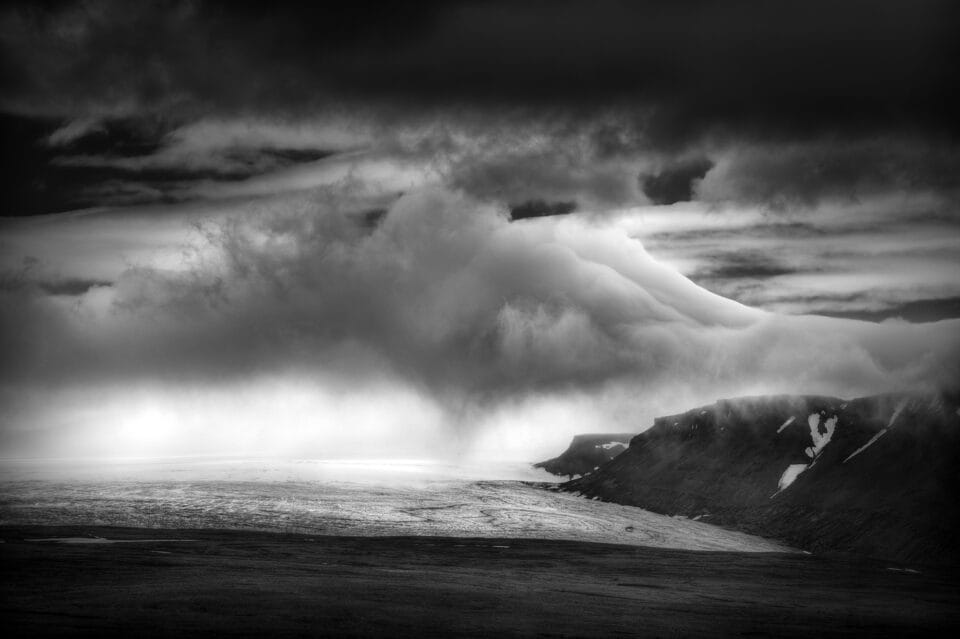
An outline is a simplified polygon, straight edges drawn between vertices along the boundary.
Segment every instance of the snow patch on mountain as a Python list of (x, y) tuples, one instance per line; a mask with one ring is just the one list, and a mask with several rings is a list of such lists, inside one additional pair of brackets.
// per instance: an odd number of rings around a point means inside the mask
[(808, 468), (808, 464), (790, 464), (782, 475), (778, 483), (778, 491), (782, 491), (791, 485), (795, 481), (798, 476)]
[[(780, 433), (789, 426), (795, 421), (795, 417), (791, 416), (786, 420), (783, 423), (778, 429), (777, 431), (778, 435)], [(818, 418), (819, 421), (819, 415)]]
[(865, 450), (878, 440), (884, 435), (885, 435), (887, 431), (886, 427), (877, 433), (869, 440), (862, 446), (857, 449), (846, 458), (841, 462), (845, 464), (845, 463)]
[(807, 456), (813, 460), (831, 440), (838, 420), (836, 414), (823, 423), (823, 428), (825, 432), (821, 432), (820, 418), (820, 414), (816, 413), (811, 413), (808, 418), (808, 424), (811, 432), (812, 446), (805, 449)]
[(898, 404), (890, 418), (886, 429), (890, 429), (903, 410), (906, 406), (908, 402), (908, 398), (903, 398)]
[(597, 445), (596, 448), (601, 448), (605, 450), (608, 450), (617, 446), (629, 447), (629, 442), (617, 441), (612, 441), (607, 443)]
[(873, 437), (843, 460), (844, 464), (851, 459), (858, 455), (872, 445), (890, 430), (901, 413), (907, 404), (907, 397), (899, 402), (891, 416), (886, 427), (877, 432)]

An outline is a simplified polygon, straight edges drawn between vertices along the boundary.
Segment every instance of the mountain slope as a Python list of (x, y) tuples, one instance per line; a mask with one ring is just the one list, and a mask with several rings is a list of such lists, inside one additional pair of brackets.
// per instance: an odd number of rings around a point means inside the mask
[(628, 450), (592, 473), (563, 485), (563, 489), (672, 515), (684, 515), (778, 539), (812, 551), (843, 551), (910, 562), (958, 561), (960, 465), (960, 417), (955, 399), (924, 395), (882, 395), (846, 401), (832, 397), (780, 396), (725, 400), (678, 415), (658, 418), (652, 428), (632, 439)]
[(575, 436), (566, 450), (555, 458), (534, 464), (534, 468), (542, 468), (551, 474), (572, 477), (576, 475), (584, 475), (594, 470), (602, 464), (612, 459), (627, 449), (630, 440), (634, 437), (634, 433), (620, 433), (618, 434), (583, 434)]

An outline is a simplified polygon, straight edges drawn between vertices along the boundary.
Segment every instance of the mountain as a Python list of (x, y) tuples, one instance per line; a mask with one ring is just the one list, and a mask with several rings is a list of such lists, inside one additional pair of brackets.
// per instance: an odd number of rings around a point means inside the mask
[(681, 515), (785, 541), (800, 548), (817, 552), (849, 552), (905, 562), (960, 562), (960, 554), (960, 413), (956, 396), (889, 394), (849, 400), (809, 396), (772, 396), (725, 400), (676, 415), (656, 419), (653, 427), (631, 439), (629, 449), (591, 473), (560, 486), (565, 490), (670, 515)]
[(614, 458), (627, 449), (630, 440), (634, 437), (634, 433), (620, 433), (616, 434), (586, 434), (576, 435), (563, 453), (555, 458), (534, 464), (535, 468), (542, 468), (551, 474), (571, 477), (584, 475), (595, 470), (604, 463)]

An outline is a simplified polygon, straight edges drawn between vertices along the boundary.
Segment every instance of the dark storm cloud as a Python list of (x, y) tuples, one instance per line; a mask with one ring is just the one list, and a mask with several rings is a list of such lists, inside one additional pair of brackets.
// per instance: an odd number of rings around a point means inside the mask
[(698, 282), (715, 279), (759, 279), (770, 278), (797, 272), (797, 269), (773, 258), (764, 252), (745, 250), (725, 252), (709, 256), (710, 265), (691, 274), (691, 279)]
[(956, 198), (960, 188), (960, 148), (942, 142), (883, 136), (859, 140), (828, 138), (800, 143), (749, 145), (734, 147), (718, 154), (716, 164), (696, 186), (698, 199), (709, 201), (730, 201), (771, 205), (775, 207), (810, 206), (825, 198), (853, 200), (879, 192), (939, 192)]
[(46, 140), (46, 145), (57, 149), (59, 153), (68, 153), (72, 155), (101, 155), (117, 157), (133, 157), (147, 155), (155, 152), (161, 148), (165, 136), (170, 130), (169, 125), (161, 120), (149, 117), (123, 117), (94, 121), (81, 122), (79, 126), (60, 128), (49, 135)]
[(960, 317), (960, 297), (954, 297), (917, 300), (876, 309), (867, 308), (852, 310), (849, 302), (858, 301), (857, 297), (843, 300), (844, 303), (835, 308), (825, 304), (811, 311), (816, 314), (833, 317), (856, 319), (876, 322), (891, 319), (900, 319), (916, 323), (933, 322), (945, 319)]
[(583, 208), (602, 208), (635, 204), (644, 200), (630, 162), (604, 160), (599, 157), (585, 134), (579, 131), (571, 132), (552, 127), (528, 135), (521, 129), (514, 131), (518, 141), (505, 143), (496, 136), (488, 137), (481, 133), (478, 137), (486, 142), (467, 150), (452, 163), (446, 174), (448, 184), (478, 198), (489, 199), (515, 206), (531, 201), (576, 202)]
[[(199, 135), (189, 125), (206, 119), (292, 121), (344, 113), (377, 126), (371, 143), (387, 153), (455, 156), (446, 182), (473, 195), (515, 205), (533, 199), (576, 201), (585, 208), (642, 204), (638, 172), (649, 200), (664, 204), (691, 199), (807, 204), (823, 196), (858, 194), (876, 188), (956, 188), (959, 102), (950, 93), (957, 52), (955, 3), (936, 0), (831, 3), (711, 2), (498, 2), (349, 3), (336, 8), (211, 1), (101, 2), (14, 3), (0, 13), (0, 110), (22, 116), (1, 168), (18, 183), (5, 196), (5, 209), (19, 215), (101, 204), (179, 199), (191, 189), (175, 182), (236, 179), (315, 159), (342, 148), (286, 146), (212, 152), (200, 168), (168, 153), (172, 135)], [(508, 147), (534, 121), (552, 142), (537, 149)], [(498, 139), (499, 145), (470, 147), (444, 129), (452, 123), (473, 140)], [(417, 141), (398, 142), (393, 130), (418, 126)], [(119, 173), (89, 173), (80, 166)]]
[(516, 220), (520, 219), (561, 215), (566, 215), (573, 212), (577, 209), (577, 203), (573, 201), (548, 201), (540, 199), (533, 199), (510, 207), (510, 216), (512, 220)]
[(52, 176), (57, 172), (50, 169), (49, 164), (54, 154), (41, 143), (43, 139), (58, 128), (57, 120), (30, 119), (0, 114), (0, 131), (3, 141), (0, 145), (0, 170), (3, 174), (2, 204), (5, 215), (42, 213), (70, 208), (76, 200), (70, 191), (82, 185), (75, 183), (64, 185)]
[(86, 293), (95, 287), (105, 287), (109, 286), (113, 283), (106, 281), (70, 278), (60, 280), (39, 282), (37, 285), (41, 290), (51, 295), (78, 296)]
[(333, 154), (331, 150), (318, 148), (253, 145), (243, 147), (241, 142), (199, 153), (177, 153), (178, 130), (149, 117), (143, 118), (129, 117), (81, 122), (81, 127), (61, 126), (60, 120), (0, 114), (0, 124), (5, 142), (0, 159), (0, 171), (6, 178), (0, 200), (5, 215), (26, 215), (55, 212), (100, 205), (121, 205), (163, 201), (177, 201), (191, 197), (190, 186), (201, 181), (214, 182), (237, 181), (296, 164), (313, 162)]
[(384, 208), (376, 208), (361, 212), (360, 216), (358, 217), (357, 222), (361, 228), (372, 231), (374, 229), (383, 221), (388, 211)]
[(781, 223), (774, 223), (754, 224), (747, 226), (743, 226), (712, 228), (698, 228), (687, 230), (672, 230), (649, 234), (645, 239), (651, 243), (662, 242), (677, 242), (704, 241), (722, 242), (740, 238), (776, 238), (786, 236), (813, 238), (847, 232), (863, 232), (862, 227), (846, 228), (842, 227), (826, 229), (815, 224), (807, 222), (793, 222)]
[(28, 256), (22, 260), (17, 267), (0, 270), (0, 291), (26, 299), (39, 295), (62, 296), (74, 297), (83, 295), (98, 287), (109, 287), (114, 283), (106, 280), (67, 276), (60, 276), (45, 270), (42, 260)]
[(587, 108), (615, 103), (646, 107), (636, 114), (648, 138), (668, 145), (713, 128), (777, 135), (840, 129), (866, 130), (906, 126), (957, 132), (955, 99), (949, 97), (956, 51), (954, 3), (932, 0), (877, 3), (858, 0), (849, 2), (551, 2), (351, 3), (338, 8), (282, 9), (272, 4), (159, 2), (58, 4), (46, 11), (24, 3), (8, 11), (3, 22), (5, 105), (69, 117), (79, 110), (175, 112), (313, 109), (332, 100), (390, 101), (406, 104), (513, 104), (545, 109)]
[(694, 193), (695, 181), (702, 179), (713, 166), (713, 162), (705, 158), (683, 161), (661, 169), (655, 173), (641, 175), (640, 180), (644, 194), (655, 204), (672, 204), (678, 202), (691, 200)]

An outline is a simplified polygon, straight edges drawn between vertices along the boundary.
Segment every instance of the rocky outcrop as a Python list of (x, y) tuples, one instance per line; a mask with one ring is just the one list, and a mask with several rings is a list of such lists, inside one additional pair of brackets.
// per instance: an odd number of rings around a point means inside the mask
[(617, 434), (584, 434), (575, 436), (568, 447), (562, 454), (555, 458), (534, 464), (535, 468), (541, 468), (555, 475), (571, 477), (585, 475), (589, 473), (626, 450), (633, 433), (619, 433)]
[(908, 562), (959, 562), (960, 417), (955, 396), (890, 394), (847, 401), (831, 397), (783, 396), (725, 400), (678, 415), (658, 418), (652, 428), (632, 439), (628, 450), (590, 474), (562, 485), (562, 489), (671, 515), (682, 515), (778, 539), (807, 550), (849, 552)]

